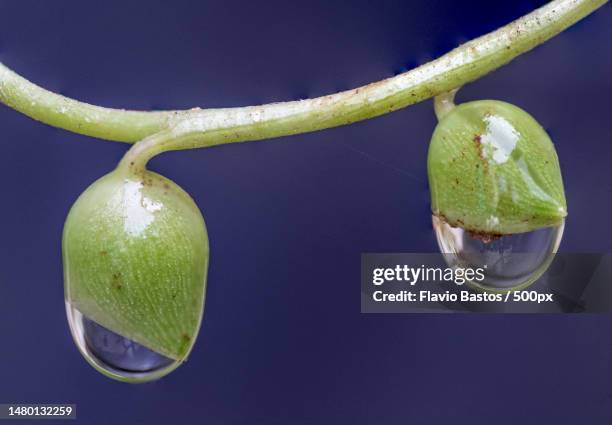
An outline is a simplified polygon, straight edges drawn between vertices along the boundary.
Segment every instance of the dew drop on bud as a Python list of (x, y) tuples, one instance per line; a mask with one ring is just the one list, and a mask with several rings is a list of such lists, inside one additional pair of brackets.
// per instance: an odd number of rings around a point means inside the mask
[(111, 378), (127, 382), (144, 382), (161, 378), (185, 362), (196, 340), (203, 314), (209, 251), (208, 238), (204, 220), (197, 206), (188, 194), (172, 181), (156, 173), (145, 171), (139, 174), (130, 174), (119, 168), (92, 184), (73, 205), (64, 226), (63, 245), (65, 296), (68, 321), (73, 338), (81, 354), (98, 371)]
[(544, 273), (554, 257), (562, 237), (567, 208), (560, 166), (554, 145), (543, 127), (526, 111), (505, 102), (490, 100), (468, 102), (455, 106), (442, 115), (433, 133), (428, 155), (428, 172), (432, 203), (433, 223), (440, 249), (450, 266), (466, 268), (483, 268), (485, 278), (480, 282), (473, 281), (472, 285), (482, 290), (505, 291), (522, 289), (534, 282)]
[(504, 235), (496, 237), (479, 235), (467, 231), (459, 227), (453, 227), (433, 214), (432, 220), (440, 250), (449, 266), (459, 268), (484, 268), (484, 280), (479, 282), (471, 281), (470, 285), (482, 290), (506, 291), (523, 289), (535, 282), (547, 269), (554, 257), (562, 238), (564, 226), (564, 221), (559, 225), (537, 229), (529, 232)]
[(102, 371), (116, 379), (131, 382), (149, 381), (165, 375), (180, 365), (179, 361), (168, 358), (112, 331), (89, 319), (66, 301), (66, 308), (69, 326), (74, 339), (79, 350), (88, 362), (97, 369)]

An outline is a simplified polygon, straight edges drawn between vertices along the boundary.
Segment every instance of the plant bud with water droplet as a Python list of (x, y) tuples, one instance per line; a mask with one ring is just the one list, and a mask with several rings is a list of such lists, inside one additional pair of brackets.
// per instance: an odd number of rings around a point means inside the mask
[(115, 379), (134, 382), (156, 379), (170, 372), (185, 360), (195, 341), (202, 317), (209, 252), (207, 232), (202, 215), (190, 196), (172, 181), (158, 174), (144, 170), (138, 173), (130, 173), (120, 167), (94, 183), (82, 194), (71, 209), (64, 226), (63, 243), (65, 294), (71, 331), (82, 354), (98, 370)]
[(486, 281), (474, 283), (478, 288), (486, 290), (516, 290), (526, 287), (542, 275), (552, 260), (561, 240), (567, 209), (559, 163), (555, 149), (545, 130), (525, 111), (508, 103), (492, 100), (476, 101), (453, 106), (451, 97), (450, 104), (444, 99), (436, 101), (436, 110), (440, 120), (433, 134), (429, 150), (428, 169), (434, 226), (440, 248), (450, 264), (460, 267), (482, 267), (486, 269)]

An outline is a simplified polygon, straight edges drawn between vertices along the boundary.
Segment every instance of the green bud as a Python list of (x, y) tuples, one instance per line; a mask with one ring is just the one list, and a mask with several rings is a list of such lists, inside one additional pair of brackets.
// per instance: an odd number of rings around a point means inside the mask
[[(195, 341), (202, 319), (209, 254), (208, 236), (203, 218), (197, 206), (187, 193), (172, 181), (158, 174), (147, 171), (130, 174), (118, 168), (95, 182), (81, 195), (72, 208), (66, 220), (63, 236), (63, 250), (66, 302), (86, 318), (123, 337), (176, 362), (172, 369), (185, 360)], [(87, 359), (100, 370), (98, 362)], [(145, 375), (134, 380), (148, 380)]]
[(442, 117), (433, 134), (429, 150), (428, 170), (433, 213), (454, 227), (460, 227), (474, 233), (489, 236), (528, 232), (539, 228), (560, 225), (567, 214), (567, 209), (559, 163), (555, 149), (545, 130), (525, 111), (508, 103), (491, 100), (485, 100), (461, 104), (453, 108)]

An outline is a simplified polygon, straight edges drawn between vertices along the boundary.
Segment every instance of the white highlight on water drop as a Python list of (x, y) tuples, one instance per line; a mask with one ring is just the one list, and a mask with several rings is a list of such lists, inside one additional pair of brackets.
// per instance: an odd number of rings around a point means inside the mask
[(143, 184), (139, 181), (126, 181), (124, 185), (123, 200), (125, 211), (124, 228), (127, 233), (134, 236), (140, 235), (154, 220), (154, 213), (162, 209), (163, 205), (144, 196), (141, 191)]
[(487, 124), (486, 133), (482, 135), (480, 140), (482, 144), (483, 154), (493, 151), (490, 161), (500, 164), (505, 163), (510, 157), (520, 137), (518, 131), (505, 119), (499, 116), (493, 115), (484, 116), (484, 120)]

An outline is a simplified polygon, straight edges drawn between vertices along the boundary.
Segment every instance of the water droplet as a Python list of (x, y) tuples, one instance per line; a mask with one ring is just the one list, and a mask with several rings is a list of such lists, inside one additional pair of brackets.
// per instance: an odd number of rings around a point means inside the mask
[(432, 219), (440, 251), (444, 254), (447, 262), (451, 267), (472, 268), (485, 268), (485, 278), (480, 282), (470, 282), (470, 285), (482, 290), (499, 291), (507, 291), (523, 289), (535, 282), (547, 269), (554, 257), (563, 235), (564, 221), (559, 226), (543, 228), (530, 232), (507, 235), (488, 240), (463, 229), (454, 227), (434, 215)]
[(106, 375), (119, 380), (129, 382), (144, 382), (157, 379), (167, 374), (180, 365), (180, 361), (166, 357), (114, 332), (87, 318), (66, 301), (66, 308), (70, 330), (80, 352), (93, 367)]

